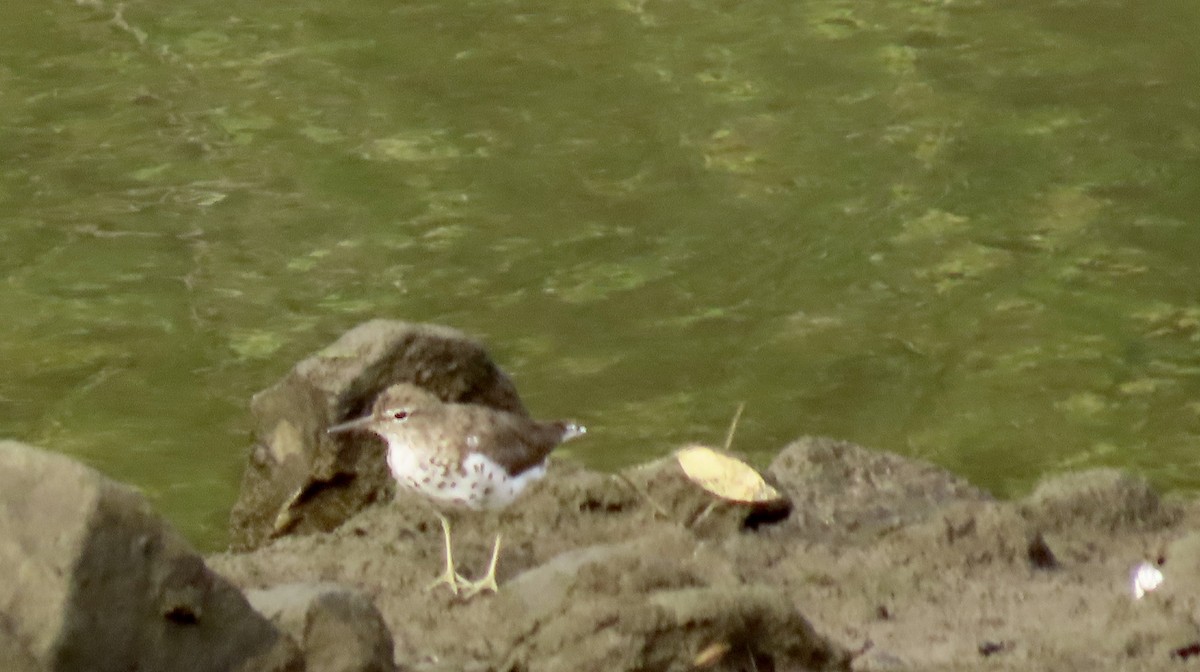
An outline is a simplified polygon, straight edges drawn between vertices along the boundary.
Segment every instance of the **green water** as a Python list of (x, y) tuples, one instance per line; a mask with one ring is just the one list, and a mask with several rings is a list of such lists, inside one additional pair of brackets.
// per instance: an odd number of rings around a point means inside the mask
[(593, 431), (569, 451), (595, 466), (613, 467), (659, 455), (688, 440), (720, 441), (739, 402), (747, 404), (733, 444), (761, 463), (798, 434), (826, 434), (933, 460), (1002, 495), (1021, 494), (1046, 472), (1097, 465), (1127, 466), (1169, 490), (1200, 487), (1196, 448), (1200, 441), (1200, 55), (1198, 2), (1065, 2), (603, 1), (184, 3), (9, 0), (0, 38), (0, 434), (73, 455), (140, 488), (201, 547), (219, 548), (249, 439), (247, 398), (359, 321), (384, 317), (451, 324), (486, 340), (537, 416), (575, 416)]

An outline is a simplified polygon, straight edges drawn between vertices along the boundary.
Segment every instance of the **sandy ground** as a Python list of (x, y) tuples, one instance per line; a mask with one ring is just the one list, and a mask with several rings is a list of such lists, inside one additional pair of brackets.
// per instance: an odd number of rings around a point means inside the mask
[[(442, 532), (428, 504), (408, 496), (368, 507), (332, 532), (280, 538), (253, 552), (210, 555), (209, 565), (245, 589), (299, 581), (332, 581), (355, 587), (371, 597), (394, 636), (396, 661), (406, 670), (762, 670), (823, 669), (890, 670), (1176, 670), (1200, 664), (1191, 654), (1200, 637), (1197, 621), (1200, 590), (1200, 508), (1190, 501), (1164, 501), (1138, 478), (1103, 469), (1050, 479), (1025, 500), (999, 503), (952, 475), (926, 464), (824, 439), (803, 439), (783, 449), (766, 476), (793, 501), (789, 516), (720, 503), (688, 481), (670, 458), (617, 474), (596, 473), (564, 460), (553, 460), (549, 476), (501, 514), (463, 514), (454, 519), (455, 558), (459, 572), (474, 578), (487, 567), (494, 531), (504, 532), (498, 593), (464, 601), (445, 589), (423, 590), (442, 568)], [(1136, 601), (1130, 591), (1130, 569), (1148, 560), (1166, 575), (1162, 588)]]

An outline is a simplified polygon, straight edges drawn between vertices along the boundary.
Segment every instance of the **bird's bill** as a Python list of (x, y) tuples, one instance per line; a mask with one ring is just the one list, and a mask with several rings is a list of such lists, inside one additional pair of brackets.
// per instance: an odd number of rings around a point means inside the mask
[(334, 434), (363, 429), (368, 428), (373, 418), (369, 415), (331, 426), (326, 430), (328, 434)]

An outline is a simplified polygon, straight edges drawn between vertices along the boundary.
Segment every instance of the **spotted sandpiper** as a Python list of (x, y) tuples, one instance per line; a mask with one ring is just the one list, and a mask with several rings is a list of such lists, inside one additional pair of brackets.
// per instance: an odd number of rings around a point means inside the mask
[(484, 590), (497, 592), (495, 574), (502, 536), (497, 532), (489, 567), (484, 578), (473, 582), (458, 574), (453, 563), (450, 523), (440, 509), (496, 510), (506, 507), (531, 483), (546, 474), (545, 460), (551, 451), (561, 443), (586, 433), (584, 426), (568, 421), (540, 422), (522, 415), (475, 404), (443, 402), (423, 389), (405, 383), (389, 387), (377, 396), (369, 415), (329, 427), (329, 434), (365, 429), (382, 437), (387, 445), (387, 464), (397, 483), (430, 499), (441, 523), (445, 544), (445, 570), (428, 588), (446, 584), (456, 596), (461, 590), (467, 599)]

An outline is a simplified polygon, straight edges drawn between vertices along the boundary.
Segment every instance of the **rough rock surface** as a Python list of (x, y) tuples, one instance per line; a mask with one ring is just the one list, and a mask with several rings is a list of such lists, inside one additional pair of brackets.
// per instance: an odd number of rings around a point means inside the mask
[(849, 653), (819, 635), (797, 607), (769, 585), (741, 582), (729, 558), (678, 527), (662, 527), (626, 542), (588, 546), (556, 556), (547, 563), (516, 576), (496, 607), (521, 616), (510, 621), (508, 654), (503, 664), (533, 671), (570, 669), (661, 670), (685, 667), (714, 646), (725, 647), (747, 667), (763, 669), (843, 669), (849, 662)]
[(300, 662), (294, 644), (250, 607), (237, 588), (209, 570), (201, 558), (150, 509), (141, 495), (68, 458), (14, 442), (0, 442), (0, 578), (0, 669), (104, 672), (133, 670), (162, 671), (300, 670)]
[(821, 437), (803, 437), (783, 448), (769, 466), (767, 472), (777, 485), (792, 498), (796, 509), (786, 524), (806, 536), (813, 537), (863, 534), (869, 537), (883, 530), (922, 520), (948, 503), (964, 500), (990, 500), (990, 496), (959, 477), (929, 463), (884, 452), (872, 451), (852, 443)]
[(1086, 521), (1100, 529), (1117, 531), (1127, 528), (1136, 529), (1142, 527), (1155, 528), (1169, 524), (1179, 512), (1163, 505), (1159, 496), (1145, 479), (1112, 468), (1102, 468), (1076, 472), (1042, 482), (1021, 506), (1022, 515), (1042, 529), (1055, 532), (1063, 526)]
[(393, 659), (393, 642), (389, 631), (369, 598), (357, 591), (332, 583), (281, 584), (267, 589), (248, 591), (246, 596), (253, 607), (298, 642), (305, 660), (305, 672), (393, 672), (396, 668)]
[(456, 330), (441, 326), (377, 320), (357, 326), (329, 346), (299, 363), (277, 383), (254, 396), (251, 406), (255, 438), (229, 525), (232, 548), (251, 549), (278, 535), (332, 530), (370, 502), (389, 500), (394, 487), (386, 468), (382, 443), (371, 440), (342, 441), (325, 434), (327, 426), (366, 413), (378, 392), (395, 383), (412, 383), (447, 401), (476, 403), (523, 414), (527, 412), (508, 377), (494, 364), (482, 346)]

